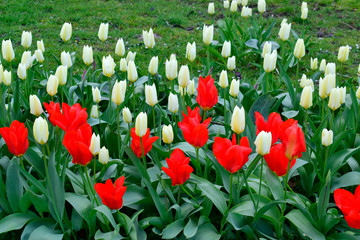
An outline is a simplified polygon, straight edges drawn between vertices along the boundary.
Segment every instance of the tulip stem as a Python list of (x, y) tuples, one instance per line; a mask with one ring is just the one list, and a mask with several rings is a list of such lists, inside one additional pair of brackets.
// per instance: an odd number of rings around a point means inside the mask
[(207, 76), (209, 74), (210, 70), (210, 45), (211, 44), (207, 45)]
[(207, 112), (204, 108), (203, 111), (203, 121), (205, 121), (206, 116), (206, 112)]
[(183, 185), (180, 185), (182, 190), (196, 202), (197, 206), (200, 206), (198, 202), (186, 189)]
[(305, 133), (305, 137), (307, 134), (307, 120), (308, 116), (307, 109), (305, 109), (305, 116), (304, 123)]
[(168, 144), (169, 156), (171, 156), (171, 143)]
[(330, 124), (330, 128), (332, 131), (332, 127), (334, 118), (334, 111), (332, 111), (331, 119)]
[(96, 180), (96, 158), (93, 158), (94, 162), (94, 168), (93, 172), (94, 184), (95, 186)]
[(260, 180), (259, 191), (259, 195), (257, 200), (256, 209), (255, 207), (256, 211), (256, 213), (259, 205), (259, 202), (261, 194), (262, 183), (263, 167), (264, 164), (263, 161), (264, 158), (262, 156), (261, 160), (261, 164), (260, 162), (261, 166), (260, 171)]
[(228, 129), (226, 125), (227, 124), (226, 117), (226, 88), (222, 89), (224, 90), (224, 125), (226, 136), (228, 135)]
[(146, 159), (144, 154), (143, 141), (143, 137), (140, 137), (141, 146), (142, 156), (143, 164), (146, 170)]
[(230, 189), (229, 196), (229, 200), (228, 207), (226, 212), (228, 212), (230, 208), (232, 203), (233, 187), (233, 173), (230, 173), (230, 181), (229, 183), (230, 187), (229, 185)]
[(154, 134), (156, 137), (156, 129), (155, 114), (155, 104), (152, 108), (153, 122)]
[(177, 202), (178, 205), (180, 205), (180, 201), (181, 189), (181, 185), (179, 185), (178, 188)]
[(281, 56), (282, 62), (286, 61), (284, 60), (285, 48), (285, 41), (281, 41)]
[(4, 102), (2, 91), (2, 88), (0, 84), (0, 100), (1, 108), (3, 111), (3, 117), (4, 123), (5, 125), (6, 113), (6, 108)]
[(197, 175), (201, 176), (202, 175), (201, 170), (201, 164), (199, 158), (199, 148), (197, 147), (195, 148), (196, 152), (196, 169)]
[(325, 183), (326, 173), (326, 165), (328, 157), (328, 155), (329, 147), (325, 147), (325, 157), (324, 161), (323, 174), (323, 180)]
[(284, 214), (286, 207), (286, 198), (287, 194), (289, 173), (291, 164), (291, 160), (289, 158), (289, 161), (286, 174), (285, 179), (285, 187), (284, 191), (285, 189), (284, 196), (285, 205), (284, 208), (282, 210), (282, 216), (284, 216)]
[(112, 99), (112, 94), (111, 83), (111, 79), (109, 76), (108, 80), (109, 86), (109, 126), (111, 123), (111, 115), (112, 109), (111, 111)]
[(299, 72), (300, 60), (302, 59), (299, 58), (298, 60), (296, 72), (296, 80), (300, 79), (299, 78), (298, 75), (299, 77)]
[(19, 159), (21, 165), (24, 170), (26, 171), (25, 167), (24, 166), (22, 156), (20, 156)]
[(343, 68), (343, 64), (341, 61), (340, 65), (339, 78), (340, 78), (339, 81), (339, 86), (341, 86), (342, 82), (342, 76)]
[(122, 138), (121, 140), (120, 129), (120, 106), (121, 105), (117, 106), (117, 125), (118, 141), (118, 147), (119, 155), (119, 159), (121, 159), (121, 142)]
[(321, 119), (324, 119), (324, 115), (325, 105), (325, 100), (323, 99), (321, 99), (322, 103), (321, 114)]

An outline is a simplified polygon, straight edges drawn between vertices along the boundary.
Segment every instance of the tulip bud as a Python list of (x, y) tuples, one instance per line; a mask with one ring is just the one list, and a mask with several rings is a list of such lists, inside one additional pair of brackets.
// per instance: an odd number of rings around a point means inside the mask
[(15, 57), (15, 55), (12, 45), (10, 38), (9, 40), (3, 40), (2, 43), (2, 56), (6, 61), (11, 62)]
[(132, 116), (130, 111), (129, 108), (125, 107), (124, 107), (122, 111), (123, 118), (124, 122), (129, 123), (133, 122), (132, 121)]
[(33, 134), (36, 141), (38, 143), (42, 145), (46, 143), (48, 140), (49, 133), (48, 128), (48, 124), (46, 120), (41, 117), (39, 117), (34, 121), (33, 130)]
[(126, 91), (126, 80), (122, 80), (124, 81), (116, 81), (113, 87), (112, 92), (112, 99), (111, 97), (112, 102), (116, 104), (117, 106), (121, 104), (124, 100)]
[[(248, 0), (242, 0), (241, 4), (243, 5), (241, 6), (247, 6), (248, 2)], [(237, 1), (240, 3), (240, 0)]]
[(230, 8), (230, 10), (233, 14), (234, 13), (238, 10), (238, 2), (236, 0), (232, 0)]
[(338, 56), (338, 60), (343, 63), (348, 60), (348, 59), (350, 48), (347, 44), (346, 46), (341, 46), (339, 49)]
[(99, 103), (101, 100), (101, 94), (99, 88), (97, 87), (93, 88), (95, 87), (92, 87), (92, 91), (93, 99), (94, 102)]
[(233, 131), (237, 134), (239, 134), (244, 131), (245, 127), (245, 112), (243, 106), (241, 109), (237, 106), (235, 106), (234, 111), (232, 115), (231, 122), (231, 127), (232, 131)]
[(301, 95), (300, 104), (304, 109), (308, 109), (309, 108), (313, 105), (312, 100), (312, 91), (311, 86), (305, 86), (302, 91)]
[(132, 61), (135, 61), (136, 53), (137, 52), (133, 53), (134, 52), (129, 51), (126, 58), (127, 63), (129, 63), (130, 59)]
[(23, 64), (27, 67), (25, 68), (28, 69), (31, 67), (34, 60), (34, 58), (31, 54), (31, 51), (24, 51), (22, 55), (21, 62)]
[(175, 55), (170, 55), (175, 57), (171, 57), (170, 60), (166, 60), (165, 64), (166, 76), (170, 81), (176, 78), (177, 76), (177, 67), (178, 69), (177, 61)]
[(340, 87), (340, 104), (344, 104), (345, 103), (346, 93), (346, 87)]
[(167, 126), (163, 126), (162, 131), (162, 138), (163, 142), (167, 144), (171, 144), (173, 141), (174, 135), (172, 126), (170, 124)]
[(224, 58), (228, 58), (230, 56), (231, 52), (231, 42), (229, 41), (225, 41), (222, 48), (221, 54)]
[(83, 57), (82, 55), (84, 63), (88, 66), (93, 63), (93, 51), (92, 47), (86, 46), (84, 46), (83, 49)]
[(187, 89), (187, 92), (189, 96), (193, 95), (195, 92), (195, 82), (194, 80), (190, 80), (189, 83), (189, 84), (186, 89)]
[(3, 81), (4, 75), (3, 71), (4, 73), (3, 67), (0, 63), (0, 85)]
[(324, 59), (322, 59), (320, 63), (320, 65), (319, 70), (323, 72), (325, 71), (326, 67), (326, 60)]
[(227, 71), (225, 70), (223, 70), (220, 75), (219, 84), (219, 86), (223, 88), (224, 90), (227, 86), (228, 88), (228, 80)]
[(60, 36), (64, 42), (66, 42), (71, 38), (72, 32), (72, 27), (71, 23), (67, 23), (65, 22), (62, 27), (61, 29)]
[(272, 136), (271, 132), (269, 132), (261, 131), (257, 136), (255, 142), (254, 142), (256, 146), (256, 152), (261, 155), (263, 156), (270, 153), (270, 151), (272, 140)]
[(67, 66), (67, 68), (70, 68), (72, 66), (72, 62), (70, 53), (68, 52), (63, 51), (61, 54), (61, 62), (63, 66)]
[(335, 74), (336, 76), (336, 64), (334, 63), (329, 63), (326, 65), (325, 72), (325, 76), (331, 74)]
[(127, 63), (125, 58), (121, 58), (120, 61), (120, 65), (119, 63), (120, 69), (120, 71), (125, 72), (127, 71)]
[(99, 159), (98, 159), (101, 164), (106, 165), (109, 161), (109, 152), (107, 148), (106, 147), (102, 147), (99, 152)]
[(215, 9), (213, 1), (212, 3), (209, 3), (208, 8), (208, 13), (209, 15), (213, 15), (215, 13)]
[(151, 27), (148, 32), (143, 30), (143, 39), (144, 43), (147, 48), (153, 48), (155, 45), (155, 41), (153, 31)]
[(240, 89), (239, 91), (240, 80), (237, 80), (233, 79), (231, 83), (229, 92), (232, 97), (236, 98), (239, 93)]
[(25, 80), (26, 78), (27, 72), (26, 74), (27, 69), (26, 71), (26, 65), (21, 63), (18, 66), (17, 73), (18, 77), (22, 80)]
[(121, 57), (124, 56), (125, 52), (125, 47), (124, 42), (122, 38), (121, 38), (119, 39), (118, 40), (116, 45), (115, 52), (116, 54)]
[(233, 57), (229, 57), (227, 60), (227, 66), (228, 70), (232, 71), (233, 70), (236, 68), (236, 60), (235, 56), (231, 56)]
[(316, 70), (318, 67), (318, 60), (316, 57), (315, 59), (311, 58), (311, 63), (310, 64), (311, 70)]
[(271, 51), (272, 45), (270, 41), (266, 41), (263, 46), (262, 54), (262, 58), (264, 58), (267, 53), (271, 54)]
[(50, 76), (47, 82), (47, 92), (50, 96), (54, 96), (57, 93), (59, 82), (58, 78), (54, 75), (50, 75)]
[(100, 150), (100, 136), (95, 134), (94, 132), (92, 135), (89, 149), (92, 154), (93, 155), (95, 156), (99, 154)]
[(96, 105), (92, 105), (91, 112), (90, 111), (90, 116), (95, 119), (97, 119), (99, 117), (98, 110), (98, 106)]
[(307, 9), (307, 2), (302, 2), (301, 9), (302, 12), (306, 7)]
[(35, 50), (35, 56), (36, 60), (40, 63), (43, 63), (45, 59), (44, 58), (43, 53), (40, 49), (36, 49), (38, 50)]
[(305, 56), (305, 49), (304, 40), (299, 38), (296, 43), (294, 50), (294, 53), (295, 57), (299, 59)]
[(103, 42), (107, 40), (108, 36), (108, 32), (109, 24), (107, 23), (101, 23), (99, 29), (98, 34), (98, 38)]
[(30, 112), (31, 114), (36, 116), (36, 117), (40, 116), (43, 112), (43, 109), (41, 103), (39, 99), (36, 95), (30, 95), (29, 98)]
[(21, 41), (21, 45), (26, 49), (27, 49), (31, 46), (32, 40), (32, 36), (31, 32), (25, 31), (23, 31), (22, 34)]
[(147, 114), (143, 112), (140, 112), (136, 119), (135, 126), (135, 132), (138, 137), (142, 137), (146, 134), (147, 130)]
[(11, 83), (11, 79), (12, 79), (11, 75), (11, 71), (4, 70), (3, 75), (3, 81), (4, 85), (9, 86)]
[(248, 7), (243, 5), (242, 11), (241, 12), (241, 16), (247, 18), (251, 16), (252, 16), (252, 9)]
[(334, 74), (330, 74), (326, 76), (325, 77), (324, 79), (320, 78), (319, 83), (319, 96), (323, 99), (329, 96), (330, 92), (335, 86), (336, 79)]
[(157, 57), (152, 57), (152, 58), (149, 65), (148, 69), (150, 74), (155, 75), (157, 74), (158, 70), (158, 57), (156, 56)]
[(327, 147), (328, 146), (330, 146), (333, 142), (333, 131), (331, 130), (327, 130), (325, 127), (322, 132), (322, 144)]
[(43, 54), (45, 51), (45, 49), (44, 44), (42, 39), (39, 41), (37, 41), (37, 48), (41, 50)]
[(228, 9), (230, 4), (228, 0), (225, 0), (223, 3), (225, 9)]
[(271, 54), (267, 53), (265, 55), (263, 65), (265, 72), (269, 73), (269, 72), (273, 71), (276, 67), (277, 55), (277, 50), (273, 50), (273, 52)]
[(213, 25), (208, 26), (204, 25), (203, 30), (203, 41), (206, 45), (210, 45), (212, 43), (213, 39), (213, 27), (214, 29)]
[(158, 100), (157, 97), (157, 93), (155, 84), (151, 85), (152, 86), (145, 84), (145, 94), (146, 102), (149, 106), (153, 107), (157, 104)]
[(116, 65), (113, 58), (112, 59), (111, 55), (106, 56), (108, 57), (103, 56), (102, 63), (102, 64), (103, 75), (110, 78), (114, 74)]
[(183, 88), (187, 87), (187, 85), (189, 85), (190, 78), (190, 74), (189, 69), (187, 65), (183, 65), (183, 67), (182, 65), (179, 71), (178, 82), (179, 86), (181, 86)]
[(337, 109), (341, 106), (341, 92), (340, 88), (333, 88), (330, 92), (330, 94), (328, 106), (331, 110), (335, 111)]
[(195, 60), (196, 56), (196, 44), (194, 41), (192, 44), (188, 43), (186, 49), (186, 58), (191, 62), (193, 62)]
[(308, 8), (306, 7), (307, 8), (303, 8), (303, 10), (301, 12), (301, 18), (302, 20), (306, 20), (308, 15)]
[(266, 10), (266, 1), (264, 0), (258, 0), (258, 9), (259, 13), (264, 13)]
[(127, 75), (128, 79), (130, 82), (134, 82), (138, 79), (138, 75), (136, 67), (134, 61), (130, 60), (128, 64)]
[(360, 101), (360, 86), (359, 86), (356, 92), (356, 96)]
[(170, 93), (168, 100), (168, 110), (173, 113), (176, 113), (178, 111), (179, 107), (178, 98), (176, 94), (174, 94)]
[(283, 41), (287, 41), (289, 39), (291, 28), (291, 23), (287, 24), (286, 21), (286, 19), (284, 19), (281, 25), (281, 26), (278, 36), (279, 34), (280, 39)]
[(306, 79), (304, 83), (304, 87), (309, 86), (311, 89), (313, 93), (314, 90), (314, 84), (312, 80), (313, 79)]
[(306, 75), (304, 74), (303, 73), (301, 80), (300, 85), (303, 89), (305, 86), (305, 82), (307, 79)]
[(59, 65), (61, 66), (58, 66), (56, 71), (55, 73), (55, 77), (56, 75), (59, 81), (59, 85), (61, 86), (64, 86), (65, 85), (67, 81), (67, 77), (68, 71), (67, 66)]

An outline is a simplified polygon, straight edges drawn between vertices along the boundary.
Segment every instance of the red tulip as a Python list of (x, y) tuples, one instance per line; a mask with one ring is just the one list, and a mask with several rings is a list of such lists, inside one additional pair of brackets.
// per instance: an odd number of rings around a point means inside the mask
[(283, 145), (285, 152), (286, 157), (289, 159), (294, 159), (299, 158), (302, 156), (302, 152), (306, 152), (306, 148), (304, 134), (302, 130), (294, 119), (288, 119), (288, 120), (281, 124), (279, 128), (279, 137)]
[(349, 226), (353, 228), (360, 229), (360, 185), (356, 188), (354, 196), (351, 192), (343, 189), (336, 189), (334, 192), (334, 196), (335, 202), (336, 204), (343, 213), (345, 219)]
[(67, 131), (71, 131), (76, 130), (81, 126), (87, 123), (88, 113), (87, 115), (86, 108), (83, 109), (79, 103), (77, 103), (70, 107), (68, 104), (64, 103), (62, 105), (62, 114), (61, 112), (59, 103), (50, 102), (50, 104), (44, 103), (44, 105), (49, 115), (49, 119), (51, 123), (55, 126), (59, 126), (62, 130)]
[(28, 149), (29, 143), (28, 138), (27, 140), (28, 135), (28, 131), (24, 124), (16, 120), (15, 120), (11, 123), (10, 127), (11, 128), (7, 127), (0, 128), (0, 134), (3, 138), (7, 145), (10, 152), (11, 153), (16, 156), (19, 157), (25, 154), (26, 150)]
[[(274, 145), (270, 148), (270, 153), (266, 155), (264, 155), (264, 159), (265, 159), (270, 169), (274, 172), (279, 176), (284, 176), (287, 172), (288, 165), (290, 160), (286, 157), (285, 152), (283, 145), (282, 143)], [(296, 159), (292, 160), (291, 161), (290, 170), (296, 161)]]
[(271, 132), (272, 136), (272, 144), (274, 144), (278, 141), (279, 135), (279, 128), (280, 126), (283, 122), (279, 113), (274, 112), (270, 114), (267, 120), (267, 122), (265, 122), (264, 118), (259, 112), (255, 112), (255, 123), (257, 127), (256, 134), (257, 136), (261, 131), (270, 132)]
[(188, 112), (188, 116), (182, 112), (183, 116), (183, 121), (178, 123), (178, 125), (182, 130), (185, 140), (190, 144), (196, 148), (199, 148), (205, 145), (208, 139), (208, 137), (209, 133), (207, 128), (211, 120), (211, 118), (206, 119), (203, 123), (200, 123), (201, 119), (201, 117), (199, 113), (199, 108), (197, 107), (193, 110), (190, 109), (190, 107), (187, 107)]
[[(138, 158), (142, 157), (141, 140), (140, 142), (141, 138), (135, 134), (135, 128), (132, 128), (131, 131), (132, 142), (131, 143), (131, 147), (133, 151)], [(149, 138), (150, 136), (150, 129), (148, 128), (146, 133), (142, 138), (144, 154), (145, 155), (151, 150), (152, 146), (152, 145), (159, 137), (157, 136)]]
[(218, 101), (218, 92), (216, 87), (214, 84), (214, 79), (211, 78), (211, 74), (204, 79), (200, 76), (197, 90), (198, 94), (196, 99), (201, 108), (206, 111), (212, 108)]
[(219, 137), (215, 137), (215, 140), (213, 146), (213, 152), (216, 158), (221, 165), (229, 172), (234, 173), (241, 169), (248, 160), (248, 158), (252, 150), (249, 146), (249, 142), (246, 136), (240, 139), (240, 143), (238, 146), (237, 143), (235, 134), (233, 134), (232, 142), (228, 139)]
[(183, 183), (189, 179), (191, 171), (192, 172), (193, 172), (193, 168), (189, 165), (189, 162), (190, 158), (185, 156), (182, 150), (178, 148), (176, 148), (172, 153), (170, 157), (171, 158), (166, 158), (166, 163), (167, 161), (168, 168), (162, 166), (162, 170), (171, 178), (172, 182), (172, 186), (178, 185), (182, 185)]
[(113, 209), (117, 210), (121, 208), (123, 204), (123, 196), (125, 192), (127, 187), (123, 186), (125, 179), (124, 175), (115, 181), (115, 187), (111, 179), (109, 179), (104, 183), (106, 184), (100, 183), (96, 183), (94, 187), (101, 199), (103, 204), (107, 206), (111, 209)]
[(92, 153), (89, 149), (92, 136), (92, 130), (90, 125), (89, 124), (85, 124), (81, 126), (80, 125), (79, 129), (73, 131), (69, 131), (65, 133), (63, 141), (63, 145), (66, 147), (70, 154), (73, 158), (73, 163), (75, 164), (79, 164), (84, 166), (91, 162), (92, 157)]

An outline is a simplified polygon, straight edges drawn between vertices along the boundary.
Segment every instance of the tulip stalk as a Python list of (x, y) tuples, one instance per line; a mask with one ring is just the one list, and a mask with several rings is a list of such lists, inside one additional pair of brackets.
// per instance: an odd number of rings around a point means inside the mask
[(210, 45), (207, 45), (207, 76), (209, 74), (210, 68)]
[(307, 134), (307, 120), (308, 116), (307, 109), (305, 109), (305, 116), (304, 123), (305, 133), (305, 137)]
[(147, 166), (146, 162), (146, 159), (144, 154), (143, 141), (143, 137), (140, 137), (141, 146), (142, 156), (143, 164), (146, 170), (146, 164)]
[(156, 137), (156, 129), (155, 114), (155, 104), (152, 108), (153, 122), (154, 134)]
[(195, 163), (196, 171), (197, 175), (200, 176), (202, 175), (201, 170), (201, 164), (199, 158), (199, 148), (196, 147), (195, 149), (196, 153), (196, 165)]
[(300, 79), (298, 78), (299, 74), (299, 70), (300, 62), (301, 58), (298, 59), (298, 60), (296, 72), (296, 80)]
[(228, 129), (226, 125), (226, 121), (227, 123), (226, 118), (226, 88), (224, 88), (224, 126), (226, 134), (227, 137), (228, 133)]
[(289, 186), (288, 187), (288, 182), (289, 174), (291, 163), (291, 159), (289, 159), (289, 161), (286, 174), (285, 178), (285, 182), (284, 197), (285, 205), (283, 209), (282, 210), (282, 216), (284, 216), (285, 208), (286, 208), (286, 204), (287, 190)]
[(260, 178), (259, 193), (259, 198), (258, 196), (256, 207), (255, 206), (256, 211), (256, 213), (259, 205), (259, 204), (261, 193), (262, 183), (263, 167), (264, 163), (263, 162), (264, 158), (262, 156), (260, 166), (261, 167), (260, 170)]
[(118, 147), (119, 155), (119, 159), (121, 159), (121, 142), (120, 127), (120, 106), (121, 105), (117, 106), (117, 124), (118, 140)]
[(200, 205), (196, 199), (189, 193), (183, 185), (180, 185), (182, 190), (189, 196), (190, 196), (190, 198), (194, 200), (199, 207)]
[(112, 110), (111, 112), (112, 98), (112, 92), (111, 81), (111, 77), (108, 77), (109, 89), (109, 95), (110, 93), (109, 102), (109, 126), (111, 123), (111, 114)]
[(325, 156), (324, 160), (323, 175), (323, 181), (325, 181), (326, 175), (326, 165), (328, 157), (329, 147), (325, 147)]
[(0, 99), (1, 109), (3, 109), (3, 118), (4, 122), (6, 118), (6, 108), (4, 102), (2, 91), (2, 88), (0, 84)]

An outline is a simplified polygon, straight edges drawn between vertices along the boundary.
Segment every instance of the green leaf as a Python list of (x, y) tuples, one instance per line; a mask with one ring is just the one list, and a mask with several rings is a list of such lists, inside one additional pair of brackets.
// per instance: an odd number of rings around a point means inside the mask
[(186, 238), (190, 238), (194, 236), (197, 233), (198, 227), (197, 223), (191, 218), (190, 218), (188, 222), (185, 226), (184, 230), (184, 234)]
[(93, 229), (95, 223), (94, 219), (95, 221), (94, 215), (90, 215), (91, 210), (93, 209), (92, 204), (86, 197), (73, 193), (69, 192), (65, 194), (65, 198), (72, 206), (75, 211), (86, 221), (88, 225), (90, 230)]
[(33, 212), (30, 212), (26, 213), (15, 213), (7, 216), (0, 220), (0, 234), (15, 230), (21, 229), (25, 225), (30, 221), (36, 219), (37, 217)]
[(108, 207), (104, 205), (101, 205), (95, 208), (95, 210), (97, 210), (99, 212), (103, 213), (110, 222), (115, 230), (116, 228), (117, 230), (117, 225), (113, 216), (110, 209)]
[(195, 240), (216, 240), (220, 239), (221, 235), (217, 233), (216, 229), (213, 225), (209, 223), (205, 223), (199, 227), (198, 231), (194, 237), (190, 239)]
[(354, 172), (349, 172), (333, 180), (333, 183), (331, 187), (331, 191), (332, 193), (335, 189), (342, 188), (350, 186), (358, 186), (360, 183), (360, 172), (356, 172), (352, 171)]
[(99, 240), (120, 240), (125, 238), (123, 237), (116, 231), (109, 232), (105, 233), (101, 232), (100, 228), (96, 233), (94, 237), (94, 239)]
[(325, 217), (327, 208), (328, 208), (330, 195), (331, 176), (331, 175), (330, 171), (326, 178), (325, 184), (320, 193), (317, 206), (317, 214), (319, 218), (319, 219), (323, 219)]
[(283, 187), (278, 176), (272, 171), (269, 169), (268, 168), (266, 172), (267, 186), (269, 187), (272, 194), (275, 200), (282, 199), (284, 198), (284, 192)]
[(300, 230), (308, 237), (311, 239), (316, 240), (325, 240), (325, 236), (316, 229), (311, 223), (302, 213), (302, 212), (296, 209), (288, 213), (285, 217), (294, 224), (294, 226), (298, 228)]
[(331, 169), (331, 173), (334, 174), (344, 165), (346, 164), (347, 159), (348, 159), (353, 155), (360, 151), (360, 146), (356, 148), (350, 148), (342, 150), (331, 155), (328, 160), (326, 166), (326, 172)]
[(28, 148), (25, 154), (24, 153), (24, 158), (39, 172), (42, 177), (46, 176), (45, 175), (44, 161), (42, 157), (40, 157), (38, 153), (32, 148)]
[(58, 231), (56, 231), (46, 226), (40, 226), (33, 231), (29, 238), (29, 240), (59, 240), (63, 239), (63, 234), (62, 234)]
[(297, 100), (296, 102), (296, 97), (293, 84), (292, 83), (289, 77), (285, 71), (284, 70), (281, 64), (278, 61), (278, 65), (280, 70), (281, 77), (285, 83), (290, 96), (291, 101), (292, 105), (295, 109), (296, 110), (298, 109)]
[(166, 227), (163, 231), (162, 238), (165, 239), (171, 239), (175, 238), (183, 229), (184, 227), (184, 220), (182, 219), (180, 219), (172, 223), (167, 226)]
[(61, 220), (63, 216), (65, 204), (65, 194), (64, 183), (62, 179), (56, 170), (55, 153), (56, 152), (52, 152), (49, 158), (48, 168), (50, 180), (51, 188), (53, 192), (53, 195), (55, 203), (57, 210), (60, 215), (58, 220)]
[(20, 201), (23, 195), (23, 184), (22, 184), (19, 171), (15, 164), (16, 158), (14, 158), (9, 164), (6, 173), (6, 191), (8, 200), (13, 211), (16, 212), (20, 211)]
[(269, 114), (269, 111), (271, 107), (276, 101), (276, 99), (270, 95), (268, 94), (264, 94), (255, 101), (252, 106), (249, 112), (249, 115), (253, 121), (254, 123), (255, 121), (255, 113), (256, 111), (262, 114), (266, 119)]

